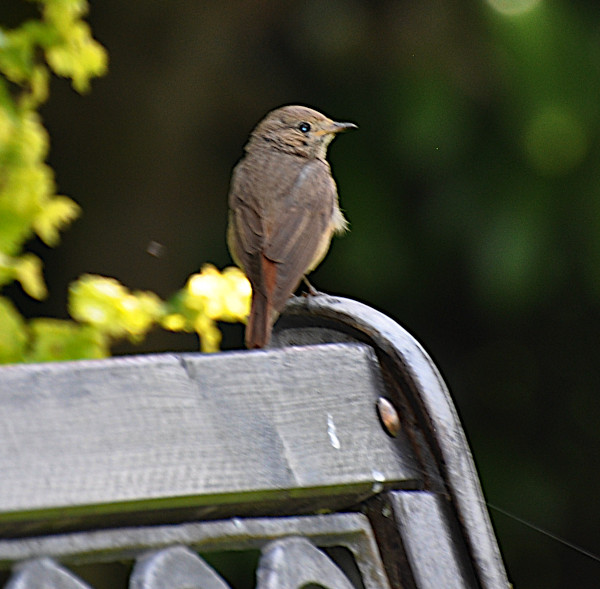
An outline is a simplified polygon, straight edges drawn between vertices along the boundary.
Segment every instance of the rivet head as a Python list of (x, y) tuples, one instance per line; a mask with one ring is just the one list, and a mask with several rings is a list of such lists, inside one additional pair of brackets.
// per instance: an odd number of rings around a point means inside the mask
[(397, 411), (391, 402), (387, 399), (383, 397), (379, 397), (376, 403), (377, 412), (381, 423), (384, 429), (390, 436), (395, 437), (399, 434), (401, 428), (400, 419)]

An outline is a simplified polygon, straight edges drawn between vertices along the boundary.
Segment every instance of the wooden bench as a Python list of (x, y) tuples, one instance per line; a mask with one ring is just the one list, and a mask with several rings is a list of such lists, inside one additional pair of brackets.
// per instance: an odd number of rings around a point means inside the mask
[(270, 350), (215, 354), (167, 354), (51, 364), (5, 366), (0, 369), (0, 585), (9, 588), (101, 588), (170, 589), (246, 587), (276, 588), (504, 588), (509, 586), (468, 446), (446, 386), (431, 359), (409, 334), (388, 317), (356, 301), (322, 295), (291, 300), (276, 327)]

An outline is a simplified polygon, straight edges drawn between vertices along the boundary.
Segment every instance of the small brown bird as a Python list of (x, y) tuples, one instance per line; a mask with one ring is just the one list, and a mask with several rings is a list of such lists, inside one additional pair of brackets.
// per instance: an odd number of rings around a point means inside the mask
[(315, 269), (327, 253), (333, 233), (342, 233), (348, 226), (338, 204), (337, 188), (326, 158), (327, 147), (338, 132), (357, 127), (354, 123), (336, 123), (315, 110), (302, 106), (285, 106), (269, 113), (253, 130), (245, 147), (245, 155), (233, 170), (229, 195), (229, 212), (228, 244), (233, 259), (245, 272), (252, 286), (252, 305), (246, 329), (246, 344), (248, 348), (260, 348), (268, 344), (273, 324), (288, 299), (294, 292), (305, 275)]

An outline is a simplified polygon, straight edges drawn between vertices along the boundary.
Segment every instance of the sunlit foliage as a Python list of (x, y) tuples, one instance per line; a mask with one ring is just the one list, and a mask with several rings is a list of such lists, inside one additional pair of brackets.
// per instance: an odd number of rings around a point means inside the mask
[[(26, 21), (13, 30), (0, 29), (0, 287), (17, 281), (28, 295), (39, 300), (47, 296), (41, 258), (23, 250), (28, 241), (37, 236), (50, 247), (58, 245), (60, 232), (81, 214), (80, 207), (70, 198), (57, 194), (53, 170), (45, 163), (49, 148), (49, 138), (37, 110), (48, 98), (51, 73), (70, 79), (75, 90), (81, 93), (89, 91), (91, 79), (104, 74), (107, 69), (107, 55), (103, 47), (93, 39), (88, 24), (82, 20), (88, 9), (86, 0), (37, 0), (41, 18)], [(69, 292), (69, 310), (75, 321), (39, 318), (27, 322), (8, 298), (0, 296), (0, 362), (39, 361), (105, 357), (110, 353), (110, 344), (124, 337), (137, 344), (156, 325), (175, 331), (194, 331), (199, 335), (203, 351), (215, 351), (219, 348), (220, 334), (215, 321), (244, 321), (248, 312), (250, 291), (247, 281), (239, 269), (231, 268), (221, 273), (213, 266), (206, 266), (201, 273), (191, 276), (185, 288), (170, 301), (163, 301), (152, 292), (130, 291), (113, 278), (85, 275), (71, 285)]]

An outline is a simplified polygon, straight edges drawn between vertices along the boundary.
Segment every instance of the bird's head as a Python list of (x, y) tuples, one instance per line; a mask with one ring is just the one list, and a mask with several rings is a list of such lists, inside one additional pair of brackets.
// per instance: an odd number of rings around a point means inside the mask
[(269, 113), (254, 129), (251, 136), (250, 144), (257, 144), (310, 158), (316, 158), (325, 159), (328, 145), (338, 133), (358, 127), (354, 123), (336, 122), (315, 110), (304, 106), (291, 105), (279, 108)]

